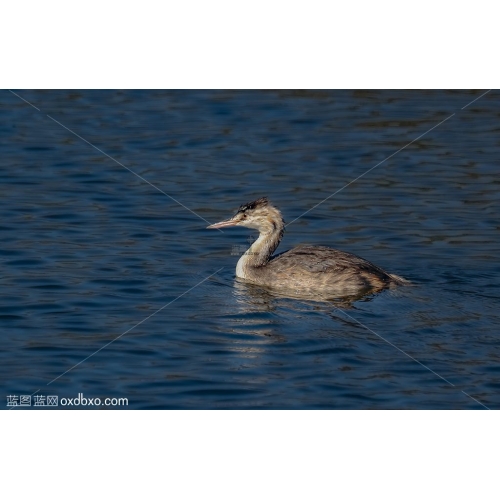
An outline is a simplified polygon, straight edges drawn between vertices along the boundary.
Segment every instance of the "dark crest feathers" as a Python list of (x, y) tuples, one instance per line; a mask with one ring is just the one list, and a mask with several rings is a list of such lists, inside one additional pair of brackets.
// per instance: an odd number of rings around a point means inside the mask
[(244, 212), (248, 210), (252, 210), (258, 208), (256, 207), (260, 207), (267, 206), (269, 203), (268, 198), (266, 197), (262, 197), (260, 198), (247, 204), (239, 206), (238, 212)]

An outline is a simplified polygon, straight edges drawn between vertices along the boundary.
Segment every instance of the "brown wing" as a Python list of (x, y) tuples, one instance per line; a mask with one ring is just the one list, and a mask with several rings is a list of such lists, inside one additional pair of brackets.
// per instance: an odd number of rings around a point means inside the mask
[(272, 259), (268, 264), (283, 271), (287, 269), (295, 268), (299, 267), (310, 273), (339, 273), (350, 269), (357, 270), (357, 272), (366, 272), (375, 274), (379, 274), (389, 277), (385, 271), (362, 258), (350, 253), (323, 246), (299, 246)]

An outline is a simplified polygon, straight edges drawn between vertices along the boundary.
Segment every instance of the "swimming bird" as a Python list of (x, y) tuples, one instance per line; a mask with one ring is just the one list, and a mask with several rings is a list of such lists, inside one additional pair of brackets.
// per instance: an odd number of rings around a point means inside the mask
[(302, 297), (335, 297), (358, 296), (397, 285), (410, 284), (404, 278), (387, 272), (366, 260), (353, 254), (324, 246), (301, 245), (283, 253), (272, 256), (284, 236), (285, 223), (281, 213), (265, 196), (241, 206), (231, 218), (208, 226), (207, 229), (218, 229), (235, 226), (241, 226), (259, 230), (259, 237), (241, 257), (236, 265), (236, 277), (249, 282)]

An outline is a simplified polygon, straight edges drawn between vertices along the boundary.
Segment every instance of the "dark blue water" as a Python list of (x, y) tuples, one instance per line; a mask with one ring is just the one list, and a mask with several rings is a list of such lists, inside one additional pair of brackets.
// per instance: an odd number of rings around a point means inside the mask
[[(498, 257), (500, 250), (500, 96), (495, 90), (464, 108), (485, 91), (184, 92), (166, 91), (15, 91), (38, 110), (8, 91), (0, 93), (0, 183), (1, 335), (0, 376), (4, 409), (9, 395), (56, 395), (60, 398), (128, 398), (128, 408), (340, 408), (480, 409), (500, 407), (500, 265)], [(235, 246), (248, 244), (248, 230), (206, 231), (207, 224), (227, 218), (238, 205), (266, 194), (282, 209), (286, 222), (294, 219), (391, 155), (389, 159), (288, 226), (280, 252), (300, 243), (328, 245), (357, 254), (417, 284), (357, 301), (345, 310), (333, 304), (287, 299), (235, 281)]]

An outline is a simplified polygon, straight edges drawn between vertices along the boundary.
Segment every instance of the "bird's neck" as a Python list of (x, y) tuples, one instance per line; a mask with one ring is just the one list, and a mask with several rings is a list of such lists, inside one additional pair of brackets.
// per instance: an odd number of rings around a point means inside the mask
[(237, 276), (240, 277), (245, 278), (250, 270), (265, 266), (269, 261), (272, 255), (278, 246), (283, 236), (284, 230), (284, 223), (282, 221), (274, 223), (272, 230), (266, 231), (261, 231), (258, 238), (238, 261), (236, 272)]

